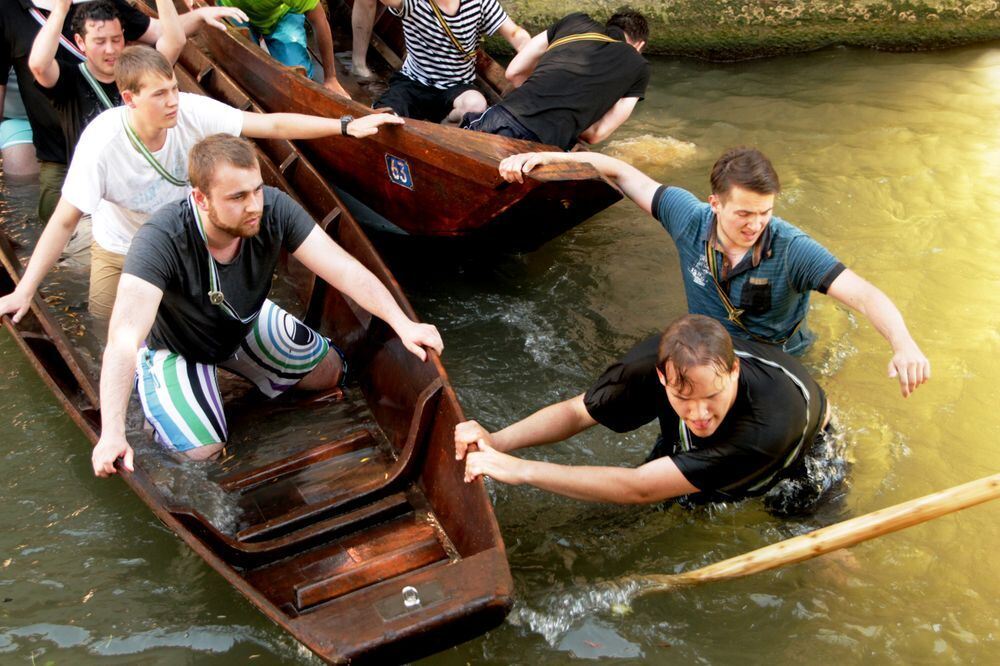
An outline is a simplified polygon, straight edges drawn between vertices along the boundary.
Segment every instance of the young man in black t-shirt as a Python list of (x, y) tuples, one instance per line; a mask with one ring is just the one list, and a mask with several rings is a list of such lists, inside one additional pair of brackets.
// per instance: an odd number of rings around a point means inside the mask
[(648, 62), (640, 55), (649, 34), (648, 24), (642, 14), (626, 8), (615, 14), (602, 26), (583, 13), (570, 14), (537, 35), (513, 58), (506, 71), (506, 77), (515, 88), (504, 99), (481, 114), (466, 114), (462, 126), (468, 129), (541, 142), (568, 150), (578, 141), (593, 144), (607, 139), (631, 114), (636, 105), (644, 96), (650, 75)]
[(92, 454), (93, 469), (99, 477), (115, 473), (115, 461), (122, 456), (125, 468), (133, 470), (133, 452), (125, 437), (125, 410), (135, 381), (146, 416), (162, 444), (194, 460), (217, 455), (226, 440), (227, 428), (215, 373), (221, 366), (253, 382), (263, 394), (273, 398), (294, 386), (314, 390), (336, 387), (343, 376), (343, 365), (337, 354), (329, 354), (330, 342), (266, 298), (281, 251), (285, 250), (333, 287), (388, 324), (412, 353), (426, 361), (428, 348), (440, 353), (444, 347), (435, 327), (410, 320), (380, 280), (333, 241), (291, 197), (274, 188), (265, 188), (253, 146), (243, 138), (217, 133), (197, 143), (190, 151), (188, 174), (193, 191), (189, 198), (163, 207), (139, 228), (131, 243), (118, 289), (101, 374), (102, 436)]
[[(577, 499), (622, 503), (651, 503), (683, 495), (695, 501), (725, 501), (766, 494), (765, 503), (772, 512), (781, 515), (810, 511), (825, 492), (844, 477), (844, 461), (829, 461), (833, 449), (827, 430), (828, 412), (825, 394), (797, 361), (774, 346), (733, 340), (719, 322), (701, 315), (686, 315), (670, 325), (663, 335), (640, 343), (607, 370), (585, 394), (547, 407), (491, 435), (473, 420), (455, 427), (456, 458), (466, 458), (466, 481), (485, 475), (505, 483), (528, 484)], [(646, 463), (637, 468), (567, 466), (516, 458), (508, 453), (524, 447), (561, 441), (599, 423), (619, 433), (634, 430), (658, 418), (661, 434)], [(806, 463), (811, 455), (828, 459), (825, 464)], [(807, 479), (806, 467), (814, 468)]]

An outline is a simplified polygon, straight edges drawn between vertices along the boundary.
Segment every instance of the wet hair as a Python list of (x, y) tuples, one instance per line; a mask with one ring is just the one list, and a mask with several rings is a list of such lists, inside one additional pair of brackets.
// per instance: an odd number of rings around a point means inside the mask
[(188, 173), (191, 186), (208, 194), (214, 173), (221, 164), (228, 164), (240, 169), (251, 169), (259, 166), (253, 145), (248, 140), (229, 134), (220, 133), (208, 136), (197, 143), (189, 152)]
[(691, 369), (701, 366), (711, 366), (719, 376), (731, 372), (735, 361), (735, 355), (730, 335), (719, 321), (703, 315), (688, 314), (681, 317), (670, 324), (661, 336), (658, 351), (657, 367), (668, 377), (666, 368), (668, 364), (673, 365), (674, 377), (670, 386), (681, 393), (685, 393), (693, 387), (687, 374)]
[(728, 150), (718, 159), (712, 169), (710, 179), (712, 193), (718, 196), (725, 196), (735, 186), (763, 195), (779, 193), (781, 188), (778, 176), (769, 159), (758, 150), (750, 147), (736, 147)]
[(73, 16), (71, 23), (71, 27), (72, 33), (77, 34), (83, 39), (86, 35), (86, 25), (87, 21), (92, 21), (97, 23), (116, 20), (121, 24), (121, 17), (115, 6), (108, 0), (95, 0), (97, 1), (85, 3), (78, 7)]
[(144, 77), (149, 74), (156, 74), (169, 81), (174, 75), (173, 68), (163, 55), (151, 47), (143, 45), (133, 45), (125, 48), (116, 62), (114, 70), (115, 80), (120, 91), (140, 92)]
[(631, 41), (637, 42), (641, 41), (643, 42), (648, 41), (649, 33), (649, 27), (646, 18), (639, 12), (627, 7), (619, 8), (606, 22), (606, 27), (619, 27)]

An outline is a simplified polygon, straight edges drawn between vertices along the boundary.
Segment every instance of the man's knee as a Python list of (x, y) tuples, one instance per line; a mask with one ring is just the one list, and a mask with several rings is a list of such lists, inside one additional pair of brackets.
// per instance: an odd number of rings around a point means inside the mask
[(225, 446), (225, 443), (220, 442), (201, 446), (182, 452), (183, 455), (190, 460), (197, 461), (207, 460), (216, 458)]
[(331, 349), (319, 364), (297, 384), (296, 388), (307, 390), (321, 390), (338, 387), (343, 377), (343, 363), (338, 353)]
[(485, 97), (479, 92), (475, 90), (470, 90), (463, 93), (456, 98), (453, 105), (454, 110), (458, 112), (460, 117), (465, 114), (472, 113), (481, 113), (485, 111), (487, 107), (487, 103)]

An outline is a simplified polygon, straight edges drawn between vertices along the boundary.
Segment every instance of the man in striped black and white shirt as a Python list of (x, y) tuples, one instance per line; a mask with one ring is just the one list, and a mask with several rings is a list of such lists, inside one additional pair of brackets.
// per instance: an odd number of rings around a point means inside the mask
[(373, 104), (374, 108), (388, 108), (402, 116), (436, 122), (443, 121), (457, 124), (465, 113), (480, 113), (487, 108), (486, 98), (473, 86), (476, 55), (481, 37), (499, 32), (518, 52), (530, 41), (530, 35), (510, 19), (497, 0), (379, 0), (403, 21), (407, 56), (400, 71), (391, 78), (388, 91)]

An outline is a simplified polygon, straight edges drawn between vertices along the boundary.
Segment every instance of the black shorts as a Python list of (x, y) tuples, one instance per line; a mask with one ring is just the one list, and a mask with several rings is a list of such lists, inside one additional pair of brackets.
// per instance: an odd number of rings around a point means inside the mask
[(388, 90), (372, 104), (373, 108), (390, 108), (398, 115), (415, 119), (440, 122), (452, 111), (455, 99), (465, 92), (476, 89), (474, 85), (461, 83), (446, 89), (440, 89), (417, 82), (397, 71), (390, 79)]
[(483, 113), (467, 113), (462, 117), (461, 128), (517, 139), (521, 139), (540, 142), (539, 138), (530, 130), (521, 123), (517, 118), (501, 105), (497, 104), (489, 107)]

